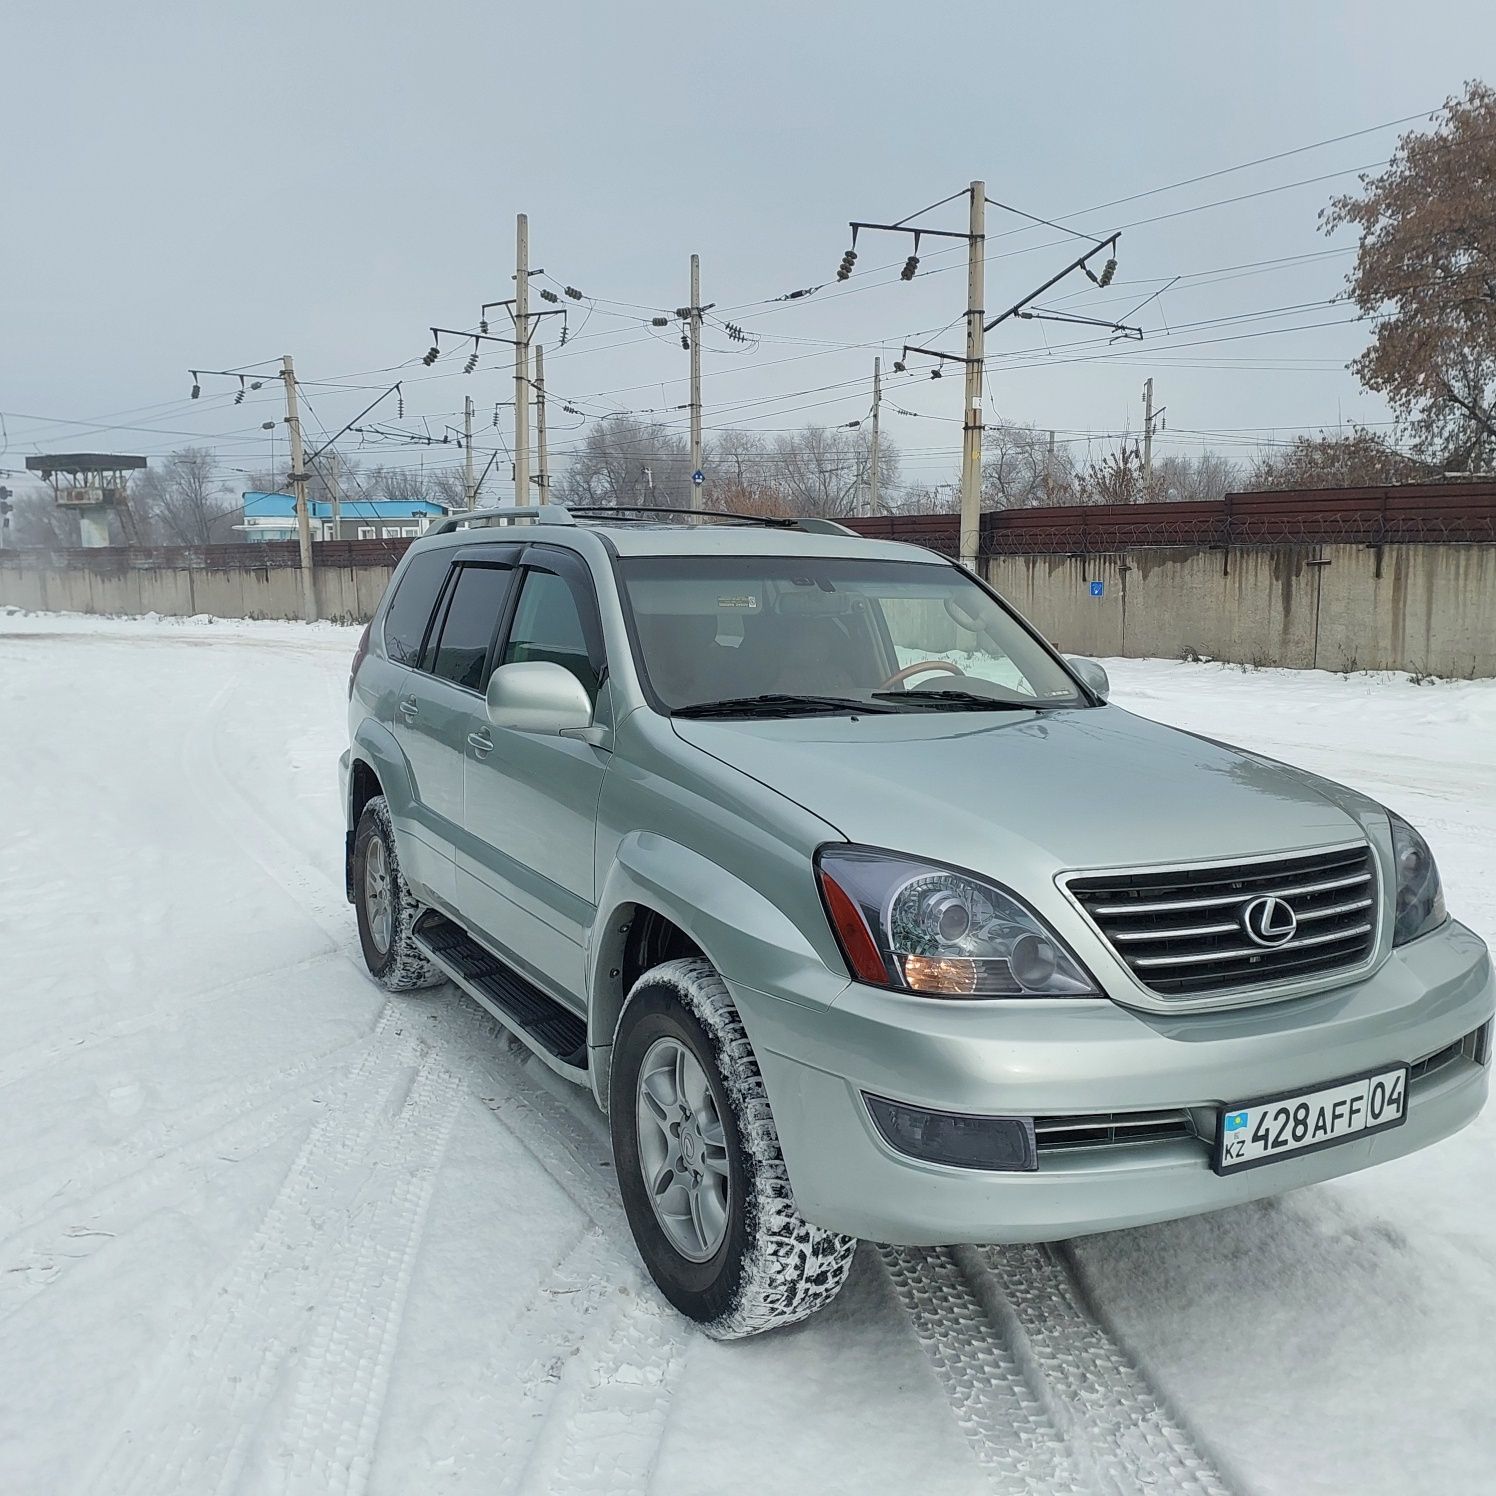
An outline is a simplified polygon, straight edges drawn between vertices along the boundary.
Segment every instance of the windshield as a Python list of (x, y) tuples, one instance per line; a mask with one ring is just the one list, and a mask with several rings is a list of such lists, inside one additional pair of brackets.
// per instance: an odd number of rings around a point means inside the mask
[(714, 708), (740, 715), (785, 715), (797, 710), (995, 710), (1085, 705), (1071, 678), (1042, 645), (970, 578), (946, 563), (771, 556), (681, 556), (623, 559), (619, 568), (635, 628), (641, 671), (665, 710), (709, 715)]

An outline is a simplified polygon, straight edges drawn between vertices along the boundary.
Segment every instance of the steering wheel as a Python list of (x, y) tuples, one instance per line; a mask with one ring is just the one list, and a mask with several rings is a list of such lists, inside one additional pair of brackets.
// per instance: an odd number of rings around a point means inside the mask
[(912, 676), (930, 671), (937, 671), (961, 676), (965, 673), (952, 662), (940, 660), (927, 660), (912, 663), (901, 668), (888, 677), (879, 689), (885, 691), (903, 683)]

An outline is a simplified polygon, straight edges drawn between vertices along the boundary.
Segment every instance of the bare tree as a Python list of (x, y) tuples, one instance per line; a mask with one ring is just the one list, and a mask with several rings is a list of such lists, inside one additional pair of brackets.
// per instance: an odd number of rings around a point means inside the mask
[(982, 508), (998, 509), (1074, 503), (1076, 478), (1074, 460), (1068, 445), (1054, 445), (1053, 436), (1032, 426), (999, 420), (984, 430), (982, 468)]
[(1091, 460), (1077, 478), (1076, 491), (1078, 502), (1096, 504), (1122, 504), (1140, 502), (1146, 497), (1143, 479), (1141, 453), (1135, 440), (1130, 444), (1124, 440), (1116, 450), (1104, 454), (1099, 461)]
[(690, 451), (686, 440), (663, 424), (619, 415), (595, 422), (587, 431), (579, 450), (573, 454), (552, 485), (560, 501), (580, 506), (625, 507), (629, 504), (679, 508), (690, 507)]
[(1194, 457), (1184, 454), (1169, 455), (1155, 462), (1147, 493), (1149, 501), (1178, 502), (1220, 501), (1228, 492), (1241, 486), (1243, 475), (1241, 465), (1215, 452), (1205, 451)]
[(232, 538), (237, 515), (229, 484), (220, 477), (214, 452), (206, 448), (184, 448), (170, 454), (163, 463), (148, 468), (139, 474), (131, 492), (132, 509), (141, 527), (150, 535), (175, 544), (204, 544)]
[(80, 522), (76, 513), (57, 504), (49, 488), (29, 487), (16, 491), (9, 542), (17, 547), (71, 548), (81, 544)]
[(1253, 462), (1247, 478), (1251, 488), (1259, 490), (1380, 486), (1428, 479), (1437, 476), (1437, 471), (1393, 448), (1365, 429), (1355, 428), (1350, 435), (1300, 436), (1283, 448), (1261, 451)]

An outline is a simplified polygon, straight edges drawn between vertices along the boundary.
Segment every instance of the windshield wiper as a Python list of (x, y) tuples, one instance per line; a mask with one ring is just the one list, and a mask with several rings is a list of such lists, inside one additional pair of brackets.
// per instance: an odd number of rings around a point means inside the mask
[(1031, 699), (1019, 700), (993, 697), (962, 690), (922, 690), (913, 692), (880, 691), (872, 693), (874, 699), (898, 702), (905, 706), (926, 706), (948, 710), (1044, 710), (1056, 704)]
[(675, 709), (671, 715), (679, 717), (713, 718), (752, 717), (764, 718), (819, 715), (858, 714), (886, 714), (891, 708), (853, 699), (828, 696), (771, 693), (696, 703)]

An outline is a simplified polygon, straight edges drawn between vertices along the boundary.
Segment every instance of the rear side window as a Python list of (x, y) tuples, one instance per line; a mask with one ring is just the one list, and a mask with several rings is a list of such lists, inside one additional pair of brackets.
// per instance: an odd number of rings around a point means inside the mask
[(417, 664), (424, 634), (449, 566), (450, 553), (443, 549), (414, 555), (400, 579), (397, 590), (387, 610), (384, 623), (384, 645), (389, 658), (398, 664), (413, 666)]
[(499, 623), (512, 574), (508, 568), (464, 566), (459, 570), (450, 602), (430, 667), (433, 674), (475, 691), (483, 691), (486, 685), (484, 669)]
[(536, 570), (527, 572), (504, 655), (504, 663), (543, 661), (559, 664), (574, 674), (595, 702), (599, 683), (598, 674), (590, 660), (582, 618), (572, 589), (560, 575)]

